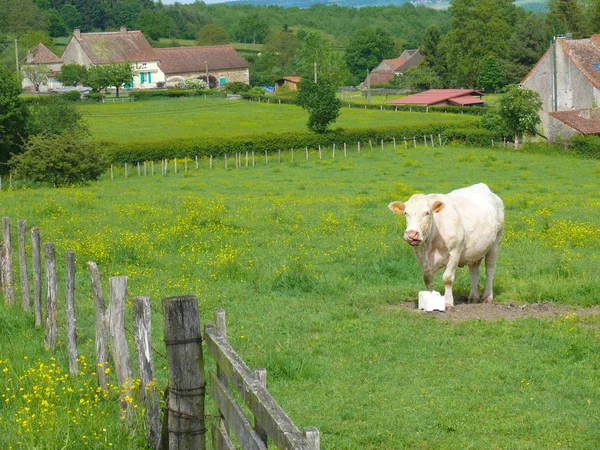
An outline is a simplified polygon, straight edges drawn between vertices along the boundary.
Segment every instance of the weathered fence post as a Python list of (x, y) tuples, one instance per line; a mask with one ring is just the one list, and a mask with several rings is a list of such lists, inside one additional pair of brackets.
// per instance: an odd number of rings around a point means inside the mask
[(148, 440), (151, 449), (158, 449), (160, 445), (160, 418), (154, 373), (151, 343), (150, 300), (148, 297), (133, 297), (133, 324), (134, 336), (140, 381), (140, 395), (142, 404), (145, 410), (145, 418), (148, 431)]
[(125, 426), (129, 429), (133, 426), (135, 412), (131, 402), (132, 396), (131, 386), (132, 382), (132, 376), (131, 361), (127, 343), (125, 328), (125, 316), (127, 285), (127, 277), (123, 276), (109, 278), (110, 294), (108, 310), (108, 324), (111, 341), (111, 349), (120, 392), (121, 418), (125, 422)]
[(348, 156), (347, 155), (347, 145), (345, 141), (344, 143), (344, 157)]
[(370, 152), (371, 152), (373, 151), (372, 142), (370, 139), (369, 142)]
[(304, 436), (308, 442), (314, 449), (315, 450), (320, 450), (320, 435), (318, 429), (317, 429), (313, 427), (307, 427), (303, 429), (303, 432)]
[(41, 276), (41, 264), (40, 241), (39, 227), (33, 227), (31, 231), (32, 251), (33, 290), (34, 298), (34, 323), (36, 327), (42, 326), (42, 321)]
[(305, 150), (306, 160), (308, 160), (308, 148), (306, 145)]
[(108, 391), (108, 381), (109, 377), (106, 369), (108, 361), (108, 325), (105, 301), (103, 296), (99, 270), (94, 262), (87, 263), (91, 281), (91, 287), (94, 299), (96, 322), (96, 370), (98, 383), (101, 389)]
[(66, 273), (65, 277), (66, 283), (66, 313), (67, 335), (67, 343), (69, 363), (70, 375), (79, 375), (78, 362), (78, 355), (76, 339), (77, 339), (76, 328), (76, 322), (74, 304), (74, 298), (75, 264), (74, 251), (69, 249), (66, 254)]
[(14, 280), (12, 268), (12, 248), (10, 236), (10, 217), (2, 217), (2, 231), (3, 235), (2, 250), (2, 275), (4, 300), (5, 304), (15, 304), (14, 289)]
[(320, 159), (322, 159), (322, 153), (321, 146), (322, 145), (318, 144), (319, 158)]
[(393, 148), (395, 152), (396, 150), (396, 139), (397, 138), (393, 137)]
[(169, 383), (169, 391), (167, 401), (168, 419), (168, 448), (172, 450), (177, 449), (206, 449), (206, 430), (204, 414), (205, 390), (205, 376), (197, 298), (193, 296), (167, 298), (163, 300), (164, 334), (167, 351)]
[(45, 346), (47, 350), (54, 350), (57, 339), (56, 315), (57, 309), (56, 299), (57, 295), (56, 274), (56, 264), (54, 244), (49, 242), (44, 243), (45, 268), (46, 274), (46, 319), (45, 342)]
[(28, 277), (26, 256), (25, 243), (26, 225), (24, 220), (18, 220), (18, 252), (19, 256), (20, 278), (23, 311), (30, 311), (31, 307), (29, 281)]

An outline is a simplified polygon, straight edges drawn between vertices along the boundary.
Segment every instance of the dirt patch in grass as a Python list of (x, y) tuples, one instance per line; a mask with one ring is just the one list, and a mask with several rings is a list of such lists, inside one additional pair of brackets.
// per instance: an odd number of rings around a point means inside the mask
[(538, 303), (528, 304), (530, 303), (519, 304), (515, 302), (511, 302), (487, 304), (469, 304), (466, 297), (455, 300), (455, 308), (451, 311), (446, 311), (442, 312), (438, 311), (427, 312), (418, 310), (416, 302), (407, 302), (397, 305), (390, 305), (389, 308), (401, 308), (415, 311), (417, 313), (428, 315), (444, 320), (449, 319), (454, 321), (475, 320), (513, 320), (525, 318), (557, 318), (571, 314), (576, 314), (582, 318), (586, 316), (600, 314), (600, 305), (586, 308), (549, 302)]

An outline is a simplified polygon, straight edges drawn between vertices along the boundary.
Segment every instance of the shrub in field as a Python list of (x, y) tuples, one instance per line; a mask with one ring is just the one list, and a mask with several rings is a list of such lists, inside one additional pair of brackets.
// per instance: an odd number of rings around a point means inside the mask
[(97, 145), (74, 134), (66, 133), (61, 135), (52, 135), (44, 134), (33, 136), (26, 142), (23, 153), (13, 156), (9, 162), (11, 169), (27, 180), (35, 182), (48, 183), (54, 186), (82, 185), (90, 181), (98, 180), (100, 176), (106, 169), (106, 158)]
[(199, 79), (187, 79), (182, 81), (179, 85), (181, 89), (186, 90), (205, 90), (207, 89), (207, 85), (206, 81)]
[(592, 135), (588, 136), (579, 135), (572, 138), (570, 142), (570, 147), (578, 154), (589, 157), (594, 158), (600, 158), (600, 137)]
[(250, 90), (250, 86), (248, 84), (240, 82), (235, 82), (227, 84), (226, 83), (225, 89), (224, 87), (225, 92), (233, 94), (241, 94), (249, 91)]
[(81, 95), (79, 91), (75, 90), (71, 91), (68, 91), (61, 94), (60, 95), (61, 98), (67, 101), (79, 101), (81, 97)]

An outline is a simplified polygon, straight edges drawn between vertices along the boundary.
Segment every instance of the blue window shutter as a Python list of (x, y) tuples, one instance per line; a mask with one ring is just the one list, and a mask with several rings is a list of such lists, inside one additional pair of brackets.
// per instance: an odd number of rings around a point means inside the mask
[(140, 72), (140, 83), (143, 84), (145, 83), (145, 74), (144, 72)]
[(151, 72), (148, 72), (148, 83), (151, 83), (152, 81), (151, 76)]

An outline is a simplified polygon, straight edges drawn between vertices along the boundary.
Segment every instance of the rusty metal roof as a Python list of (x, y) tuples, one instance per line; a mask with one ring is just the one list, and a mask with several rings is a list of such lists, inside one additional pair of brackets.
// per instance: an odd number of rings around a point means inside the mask
[(208, 65), (208, 71), (228, 69), (243, 69), (248, 67), (247, 63), (237, 52), (231, 45), (220, 45), (216, 46), (179, 47), (169, 48), (160, 48), (154, 49), (160, 61), (159, 67), (165, 74), (178, 73), (201, 72), (206, 70)]
[[(434, 89), (390, 101), (386, 104), (411, 104), (429, 106), (448, 101), (459, 104), (472, 104), (478, 102), (472, 102), (468, 97), (475, 98), (472, 96), (482, 96), (484, 93), (471, 89)], [(478, 101), (481, 102), (481, 98), (477, 98)], [(461, 99), (462, 97), (466, 97), (468, 98)]]
[(594, 134), (600, 134), (600, 109), (596, 108), (592, 109), (587, 108), (585, 109), (554, 112), (549, 113), (550, 116), (560, 121), (566, 125), (585, 135)]

